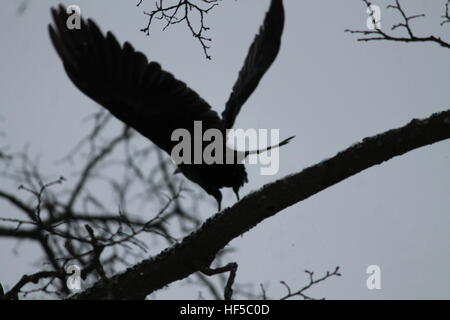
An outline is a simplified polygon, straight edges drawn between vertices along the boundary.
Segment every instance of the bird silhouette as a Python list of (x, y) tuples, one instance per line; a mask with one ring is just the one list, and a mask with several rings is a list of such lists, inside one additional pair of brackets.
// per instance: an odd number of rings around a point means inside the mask
[[(49, 32), (53, 45), (62, 61), (67, 74), (76, 87), (127, 125), (133, 128), (169, 154), (177, 143), (171, 139), (172, 131), (181, 128), (194, 132), (194, 121), (201, 121), (203, 130), (218, 129), (226, 135), (226, 130), (232, 128), (240, 109), (257, 87), (261, 79), (278, 55), (284, 24), (284, 10), (282, 0), (271, 0), (270, 6), (259, 32), (251, 45), (244, 63), (221, 117), (211, 108), (209, 104), (183, 82), (175, 78), (171, 73), (164, 71), (157, 62), (149, 62), (144, 54), (135, 50), (127, 41), (121, 46), (112, 33), (108, 32), (104, 35), (94, 21), (81, 19), (80, 29), (69, 29), (66, 24), (69, 15), (63, 5), (51, 9), (54, 25), (49, 24)], [(201, 186), (205, 191), (216, 199), (220, 212), (222, 198), (221, 187), (231, 187), (239, 200), (239, 190), (248, 180), (245, 166), (239, 162), (231, 164), (191, 164), (183, 163), (178, 165), (177, 172), (183, 173), (185, 177)], [(292, 137), (276, 145), (263, 150), (239, 152), (235, 150), (236, 157), (241, 159), (254, 152), (258, 153), (287, 143)]]

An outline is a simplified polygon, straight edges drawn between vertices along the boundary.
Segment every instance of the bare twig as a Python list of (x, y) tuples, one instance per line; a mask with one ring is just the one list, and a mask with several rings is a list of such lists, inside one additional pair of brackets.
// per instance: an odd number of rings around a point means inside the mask
[(237, 263), (233, 262), (234, 263), (230, 263), (223, 267), (213, 269), (209, 268), (202, 268), (201, 272), (209, 276), (211, 276), (224, 273), (229, 272), (229, 276), (226, 285), (224, 289), (224, 299), (227, 300), (231, 300), (233, 294), (233, 290), (232, 287), (235, 279), (238, 266)]
[(286, 295), (280, 298), (280, 300), (286, 300), (298, 296), (306, 300), (317, 300), (306, 294), (305, 292), (314, 286), (334, 276), (342, 276), (339, 272), (339, 267), (336, 267), (334, 271), (332, 272), (327, 271), (325, 275), (314, 280), (314, 272), (306, 270), (305, 269), (305, 273), (309, 275), (309, 281), (307, 285), (300, 289), (293, 292), (291, 288), (284, 280), (279, 282), (285, 287), (287, 291)]
[[(410, 22), (415, 19), (426, 16), (423, 14), (407, 15), (405, 11), (398, 0), (394, 0), (394, 4), (386, 6), (389, 9), (393, 9), (400, 13), (402, 21), (392, 26), (391, 30), (402, 29), (406, 30), (406, 36), (398, 36), (389, 34), (381, 29), (376, 22), (375, 13), (372, 7), (372, 3), (367, 0), (362, 0), (370, 12), (370, 17), (374, 23), (374, 30), (358, 30), (346, 29), (345, 32), (361, 35), (364, 37), (358, 38), (358, 41), (369, 41), (384, 40), (410, 43), (415, 42), (429, 42), (438, 44), (443, 47), (450, 49), (450, 44), (439, 37), (433, 35), (427, 36), (417, 36), (412, 29)], [(448, 15), (448, 7), (449, 3), (447, 1), (446, 8), (446, 15), (444, 18)], [(443, 24), (448, 21), (445, 20)]]
[(62, 176), (58, 179), (42, 185), (38, 191), (32, 189), (32, 188), (22, 185), (21, 185), (17, 188), (20, 190), (24, 190), (30, 193), (35, 196), (37, 200), (37, 204), (34, 213), (35, 214), (30, 217), (34, 218), (35, 222), (41, 225), (42, 223), (41, 216), (41, 212), (42, 198), (45, 191), (50, 187), (57, 184), (62, 184), (66, 179)]
[[(207, 5), (205, 8), (194, 3), (194, 1), (184, 0), (180, 0), (176, 5), (164, 5), (162, 0), (156, 3), (156, 9), (149, 12), (144, 12), (144, 14), (148, 16), (147, 26), (140, 30), (148, 35), (150, 34), (150, 27), (154, 19), (163, 20), (165, 21), (164, 30), (170, 26), (184, 22), (190, 31), (193, 37), (197, 39), (201, 45), (207, 59), (211, 59), (211, 57), (208, 53), (208, 49), (211, 48), (206, 44), (212, 40), (203, 34), (210, 29), (205, 24), (205, 16), (217, 5), (220, 0), (201, 0), (200, 2)], [(199, 16), (199, 26), (195, 29), (192, 17), (195, 13)], [(137, 5), (138, 6), (142, 5), (143, 0), (140, 0)]]
[(450, 23), (450, 0), (447, 0), (446, 4), (445, 5), (445, 12), (443, 16), (442, 15), (443, 20), (440, 25), (442, 26), (446, 24), (446, 23)]
[(64, 279), (65, 275), (66, 274), (58, 272), (52, 271), (43, 271), (30, 275), (26, 275), (22, 276), (22, 277), (17, 284), (13, 286), (13, 288), (4, 295), (3, 299), (8, 300), (16, 300), (18, 299), (18, 295), (22, 288), (28, 284), (31, 283), (37, 284), (40, 280), (47, 278), (52, 278), (50, 279), (59, 278)]

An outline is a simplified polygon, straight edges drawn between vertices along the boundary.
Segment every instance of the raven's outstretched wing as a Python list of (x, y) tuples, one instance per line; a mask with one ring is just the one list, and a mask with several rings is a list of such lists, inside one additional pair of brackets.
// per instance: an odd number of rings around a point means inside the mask
[(114, 35), (109, 31), (105, 37), (92, 20), (82, 21), (80, 29), (70, 30), (66, 25), (68, 14), (62, 5), (57, 9), (52, 9), (52, 13), (55, 27), (49, 25), (49, 33), (54, 46), (63, 62), (66, 71), (71, 80), (81, 91), (106, 108), (119, 119), (148, 138), (165, 151), (169, 153), (177, 142), (171, 142), (172, 131), (179, 128), (184, 128), (192, 132), (195, 120), (202, 121), (203, 128), (223, 128), (223, 124), (217, 113), (211, 109), (210, 105), (184, 83), (174, 78), (172, 74), (162, 70), (158, 63), (148, 61), (144, 54), (135, 51), (129, 43), (120, 46)]
[(282, 0), (272, 0), (270, 8), (266, 15), (264, 22), (260, 29), (259, 33), (255, 38), (250, 48), (243, 66), (237, 79), (222, 115), (223, 120), (226, 128), (231, 128), (242, 106), (247, 100), (256, 88), (264, 74), (269, 68), (278, 54), (280, 48), (281, 38), (284, 26), (284, 10)]

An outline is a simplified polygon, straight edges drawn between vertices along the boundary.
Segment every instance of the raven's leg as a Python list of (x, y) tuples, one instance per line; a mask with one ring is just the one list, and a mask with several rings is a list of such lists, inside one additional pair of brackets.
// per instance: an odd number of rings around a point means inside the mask
[(239, 188), (234, 188), (233, 186), (233, 190), (236, 196), (238, 202), (240, 199), (239, 192)]
[(212, 190), (208, 191), (209, 194), (213, 196), (216, 200), (218, 204), (218, 209), (219, 213), (221, 211), (221, 207), (222, 195), (220, 191), (221, 190), (216, 189), (214, 190)]

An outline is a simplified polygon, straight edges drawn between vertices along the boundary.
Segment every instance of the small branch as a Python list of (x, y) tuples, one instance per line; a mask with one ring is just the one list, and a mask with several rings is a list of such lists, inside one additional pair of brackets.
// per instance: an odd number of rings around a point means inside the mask
[(91, 244), (93, 248), (93, 252), (92, 265), (93, 267), (97, 272), (102, 280), (106, 282), (108, 281), (108, 279), (105, 272), (101, 262), (100, 257), (105, 247), (99, 243), (96, 237), (95, 236), (93, 229), (87, 224), (86, 223), (85, 227), (90, 237)]
[[(399, 0), (395, 0), (395, 4), (386, 6), (389, 9), (393, 9), (398, 11), (402, 17), (402, 21), (392, 26), (391, 30), (402, 28), (406, 30), (407, 36), (396, 36), (386, 33), (380, 28), (378, 26), (376, 22), (375, 13), (371, 8), (372, 3), (367, 0), (362, 0), (370, 12), (370, 17), (374, 23), (374, 30), (356, 30), (346, 29), (345, 32), (365, 36), (357, 39), (359, 41), (371, 41), (382, 40), (411, 43), (414, 42), (430, 42), (438, 44), (443, 47), (450, 49), (450, 44), (439, 37), (433, 35), (422, 37), (415, 35), (410, 24), (411, 20), (425, 16), (424, 14), (420, 14), (408, 16), (400, 4)], [(444, 17), (448, 16), (448, 10), (449, 2), (446, 3), (446, 14)], [(441, 25), (445, 24), (447, 21), (446, 19)]]
[(262, 295), (262, 300), (267, 300), (267, 296), (266, 291), (263, 284), (260, 284), (261, 291)]
[(445, 12), (443, 16), (441, 17), (444, 19), (441, 23), (440, 25), (442, 26), (446, 24), (446, 23), (450, 23), (450, 0), (448, 0), (445, 5)]
[(315, 285), (326, 280), (331, 277), (336, 276), (340, 277), (341, 275), (339, 272), (339, 267), (336, 267), (334, 271), (332, 272), (327, 271), (325, 275), (324, 276), (317, 279), (314, 279), (314, 272), (309, 271), (305, 269), (305, 273), (307, 273), (309, 277), (309, 282), (306, 286), (294, 292), (293, 293), (290, 287), (286, 282), (282, 281), (279, 282), (286, 288), (287, 292), (288, 293), (279, 300), (286, 300), (293, 297), (299, 296), (303, 298), (305, 300), (317, 300), (305, 294), (305, 290), (306, 291)]
[(237, 263), (233, 262), (226, 265), (226, 266), (214, 269), (209, 268), (205, 268), (200, 271), (206, 275), (211, 276), (224, 273), (229, 272), (229, 276), (226, 285), (224, 289), (224, 299), (227, 300), (231, 300), (233, 292), (232, 287), (235, 279), (238, 266)]
[(35, 196), (37, 200), (37, 204), (34, 213), (31, 217), (37, 224), (42, 225), (41, 214), (40, 215), (41, 211), (42, 198), (45, 191), (52, 186), (57, 184), (61, 184), (66, 180), (62, 175), (59, 179), (42, 185), (39, 190), (40, 191), (36, 191), (28, 187), (21, 185), (17, 188), (20, 190), (24, 190), (30, 193)]
[(39, 232), (34, 230), (20, 230), (21, 223), (18, 223), (17, 227), (16, 228), (12, 228), (0, 227), (0, 237), (7, 237), (19, 239), (25, 239), (38, 240), (39, 238)]
[(20, 210), (21, 210), (27, 214), (30, 218), (34, 216), (34, 210), (25, 203), (13, 195), (6, 192), (0, 190), (0, 198), (4, 198), (5, 199)]
[(113, 139), (107, 144), (88, 162), (80, 176), (80, 178), (75, 187), (67, 203), (67, 210), (70, 212), (84, 187), (93, 171), (98, 164), (107, 156), (112, 153), (115, 147), (121, 142), (125, 140), (129, 137), (129, 130), (125, 126), (123, 133)]
[(47, 278), (53, 278), (51, 279), (57, 278), (64, 279), (65, 274), (59, 272), (53, 271), (44, 271), (29, 275), (24, 275), (19, 281), (16, 285), (14, 285), (12, 289), (3, 296), (3, 300), (18, 300), (18, 295), (23, 287), (30, 283), (37, 284), (41, 280)]
[[(148, 22), (146, 27), (140, 30), (148, 35), (150, 34), (150, 27), (154, 19), (165, 20), (165, 24), (163, 30), (167, 29), (171, 25), (180, 24), (181, 22), (185, 22), (193, 37), (197, 39), (201, 45), (207, 59), (212, 59), (208, 52), (209, 47), (206, 43), (211, 42), (211, 38), (206, 37), (203, 33), (209, 30), (209, 27), (206, 27), (205, 22), (205, 15), (209, 13), (212, 9), (218, 5), (219, 0), (202, 0), (202, 2), (208, 5), (206, 8), (202, 8), (191, 1), (185, 0), (179, 0), (178, 4), (165, 6), (163, 4), (163, 0), (159, 0), (156, 4), (156, 9), (149, 12), (144, 12), (144, 14), (148, 16)], [(199, 26), (197, 30), (194, 28), (191, 16), (193, 11), (199, 15)], [(138, 6), (142, 5), (143, 0), (140, 0), (137, 5)]]

